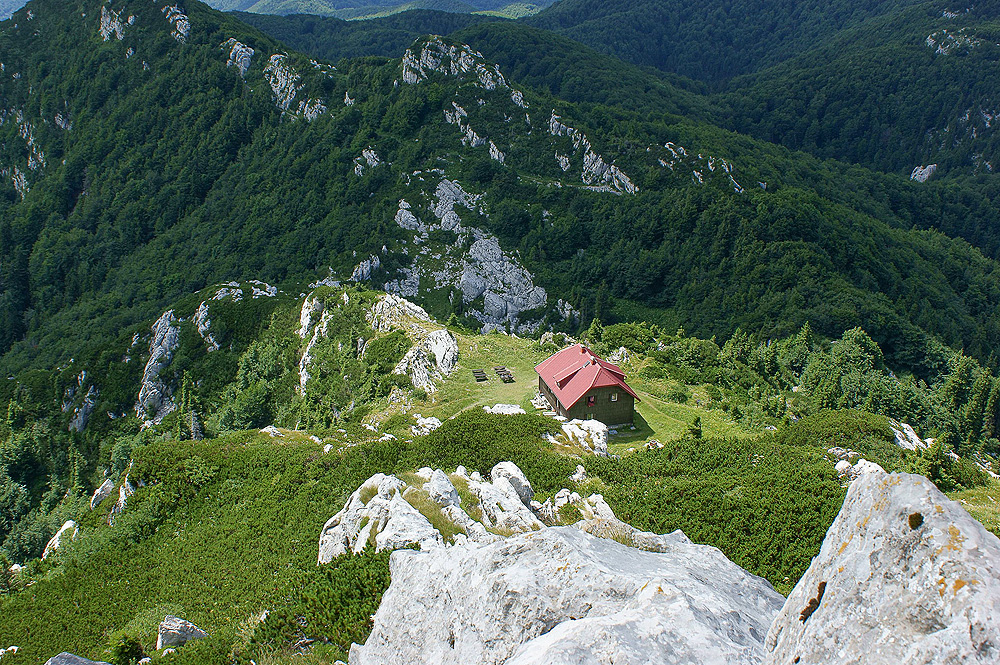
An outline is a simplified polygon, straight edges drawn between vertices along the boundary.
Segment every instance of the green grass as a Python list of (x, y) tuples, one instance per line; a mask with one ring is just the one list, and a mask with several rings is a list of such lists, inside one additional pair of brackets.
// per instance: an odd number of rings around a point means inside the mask
[(949, 498), (959, 502), (968, 511), (970, 515), (983, 524), (985, 528), (1000, 537), (1000, 481), (991, 478), (988, 486), (948, 493)]

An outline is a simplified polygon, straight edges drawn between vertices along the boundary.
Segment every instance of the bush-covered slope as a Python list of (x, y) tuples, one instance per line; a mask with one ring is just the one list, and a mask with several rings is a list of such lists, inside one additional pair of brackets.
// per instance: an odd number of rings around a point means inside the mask
[[(973, 188), (916, 183), (817, 160), (673, 115), (630, 112), (602, 104), (572, 105), (543, 94), (480, 81), (477, 74), (425, 72), (406, 83), (400, 62), (375, 59), (345, 61), (339, 70), (284, 51), (275, 42), (196, 2), (186, 9), (190, 32), (179, 41), (176, 22), (140, 2), (97, 9), (84, 1), (75, 11), (40, 0), (32, 4), (34, 18), (3, 24), (6, 111), (0, 273), (0, 339), (8, 368), (65, 360), (127, 325), (156, 317), (171, 300), (228, 279), (261, 278), (273, 284), (352, 274), (364, 257), (381, 257), (369, 278), (405, 289), (441, 316), (487, 311), (515, 325), (576, 327), (593, 317), (654, 318), (706, 335), (728, 335), (737, 326), (770, 334), (790, 333), (808, 320), (823, 334), (834, 335), (860, 324), (894, 357), (909, 365), (918, 361), (927, 332), (984, 358), (998, 345), (996, 264), (965, 243), (926, 229), (937, 228), (993, 250), (987, 230), (996, 216), (996, 203)], [(544, 307), (499, 310), (495, 302), (461, 287), (462, 265), (444, 270), (436, 261), (467, 261), (466, 249), (444, 225), (424, 241), (400, 212), (401, 199), (425, 222), (447, 217), (437, 203), (445, 179), (465, 193), (454, 211), (463, 225), (496, 235), (508, 261), (522, 264), (545, 293)], [(234, 62), (231, 38), (255, 50), (243, 73)], [(415, 45), (413, 55), (441, 53), (454, 47), (435, 41)], [(467, 51), (473, 70), (493, 72), (489, 64)], [(561, 298), (580, 314), (555, 314)]]
[(729, 82), (720, 100), (731, 110), (731, 126), (745, 132), (823, 157), (845, 160), (907, 175), (914, 167), (936, 163), (939, 177), (944, 173), (991, 173), (996, 163), (995, 110), (998, 102), (995, 72), (1000, 55), (997, 3), (979, 3), (965, 11), (937, 1), (898, 10), (827, 37), (817, 46), (774, 67)]
[(555, 31), (632, 63), (654, 67), (704, 81), (717, 82), (778, 62), (809, 47), (837, 30), (899, 7), (900, 2), (844, 0), (832, 2), (810, 2), (746, 0), (723, 4), (710, 0), (694, 3), (671, 0), (563, 0), (528, 20), (530, 24)]

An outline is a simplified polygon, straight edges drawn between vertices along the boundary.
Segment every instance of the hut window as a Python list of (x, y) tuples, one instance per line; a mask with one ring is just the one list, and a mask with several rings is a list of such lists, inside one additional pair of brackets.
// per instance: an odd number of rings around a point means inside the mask
[(618, 393), (612, 393), (610, 397), (610, 401), (613, 402), (617, 402), (618, 400)]
[(596, 400), (595, 396), (588, 396), (587, 399), (587, 406), (594, 406), (596, 401)]

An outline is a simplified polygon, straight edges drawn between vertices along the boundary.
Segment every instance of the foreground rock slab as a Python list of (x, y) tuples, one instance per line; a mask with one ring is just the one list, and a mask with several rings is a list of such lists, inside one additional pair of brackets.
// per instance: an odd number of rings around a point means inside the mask
[(351, 665), (453, 664), (606, 663), (627, 664), (706, 663), (749, 664), (763, 661), (765, 634), (784, 599), (764, 580), (745, 572), (715, 548), (693, 544), (684, 537), (664, 538), (661, 553), (645, 552), (573, 527), (551, 527), (482, 545), (471, 544), (422, 552), (399, 550), (391, 557), (392, 582), (374, 618), (374, 628), (365, 645), (351, 646)]
[(192, 623), (178, 617), (167, 615), (159, 625), (156, 649), (160, 650), (167, 647), (180, 646), (190, 641), (207, 637), (207, 633)]
[(994, 664), (1000, 662), (1000, 540), (976, 521), (957, 503), (946, 498), (927, 478), (906, 474), (863, 474), (851, 484), (843, 507), (827, 534), (820, 552), (794, 589), (767, 636), (768, 664), (806, 665), (823, 663), (910, 664)]
[(88, 659), (67, 652), (63, 652), (47, 660), (45, 665), (110, 665), (103, 661), (95, 661)]

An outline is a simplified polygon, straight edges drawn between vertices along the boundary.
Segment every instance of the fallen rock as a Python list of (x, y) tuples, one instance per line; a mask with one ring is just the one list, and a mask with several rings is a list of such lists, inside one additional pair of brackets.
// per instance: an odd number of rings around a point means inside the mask
[(111, 495), (115, 487), (114, 482), (109, 478), (104, 481), (100, 487), (96, 489), (90, 502), (90, 506), (91, 510), (95, 509), (98, 505)]
[(67, 520), (56, 533), (48, 542), (43, 550), (42, 559), (46, 558), (53, 552), (59, 549), (67, 537), (71, 540), (75, 539), (78, 532), (78, 527), (76, 522), (72, 520)]
[(46, 661), (45, 665), (110, 665), (103, 661), (95, 661), (66, 652), (62, 652)]
[(915, 474), (864, 474), (851, 484), (844, 505), (827, 533), (820, 552), (794, 589), (767, 634), (767, 663), (807, 665), (832, 662), (878, 664), (915, 663), (942, 664), (1000, 663), (1000, 541), (955, 502), (949, 500), (928, 480)]
[(167, 615), (159, 625), (156, 647), (157, 651), (169, 647), (181, 646), (190, 641), (207, 637), (207, 633), (190, 622), (175, 616)]
[(351, 665), (441, 664), (562, 663), (733, 663), (758, 663), (763, 659), (765, 631), (784, 600), (765, 581), (742, 570), (714, 548), (678, 541), (663, 553), (644, 552), (572, 527), (553, 527), (481, 545), (465, 545), (425, 552), (395, 551), (390, 562), (392, 582), (374, 618), (374, 627), (365, 645), (352, 645), (350, 656)]

